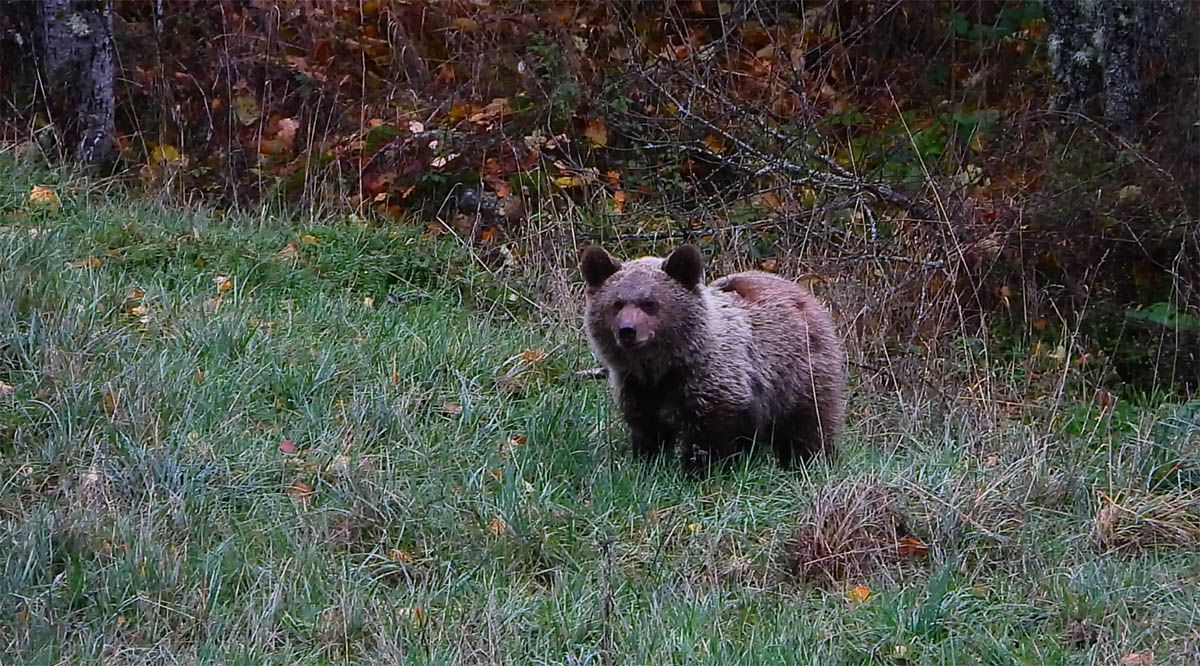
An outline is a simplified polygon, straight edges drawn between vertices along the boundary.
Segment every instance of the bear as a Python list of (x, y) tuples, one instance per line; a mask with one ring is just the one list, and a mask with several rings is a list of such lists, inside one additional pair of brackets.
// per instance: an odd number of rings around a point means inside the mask
[(580, 255), (580, 269), (585, 281), (584, 320), (588, 345), (607, 371), (609, 387), (629, 432), (633, 451), (650, 460), (674, 448), (684, 473), (694, 474), (732, 460), (745, 451), (747, 442), (769, 442), (779, 464), (788, 469), (819, 454), (832, 457), (845, 410), (845, 350), (829, 310), (806, 289), (777, 275), (756, 271), (732, 274), (704, 284), (704, 260), (695, 245), (679, 245), (664, 258), (646, 257), (620, 262), (599, 245), (588, 245)]

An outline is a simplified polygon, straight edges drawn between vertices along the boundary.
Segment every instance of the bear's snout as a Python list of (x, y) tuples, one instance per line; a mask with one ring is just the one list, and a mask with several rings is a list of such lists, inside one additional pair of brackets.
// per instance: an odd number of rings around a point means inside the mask
[(619, 326), (618, 331), (618, 340), (624, 344), (628, 344), (634, 342), (637, 336), (637, 328), (631, 323), (624, 323)]

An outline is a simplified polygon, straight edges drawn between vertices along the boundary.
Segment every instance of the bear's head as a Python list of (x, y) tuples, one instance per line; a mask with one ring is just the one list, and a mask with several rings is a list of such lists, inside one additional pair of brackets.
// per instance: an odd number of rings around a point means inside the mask
[(684, 245), (677, 248), (664, 259), (648, 257), (622, 262), (615, 259), (602, 248), (594, 245), (583, 250), (580, 263), (582, 273), (587, 285), (585, 315), (588, 334), (596, 345), (609, 356), (631, 356), (669, 349), (680, 342), (683, 334), (699, 323), (702, 300), (703, 258), (694, 246)]

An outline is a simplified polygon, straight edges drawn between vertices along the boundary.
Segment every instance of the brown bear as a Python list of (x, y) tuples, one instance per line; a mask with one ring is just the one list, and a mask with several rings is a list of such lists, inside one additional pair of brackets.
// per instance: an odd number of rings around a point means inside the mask
[(702, 254), (692, 245), (682, 245), (663, 258), (645, 257), (621, 263), (599, 246), (588, 246), (581, 255), (581, 271), (586, 282), (585, 313), (586, 334), (592, 351), (606, 367), (614, 397), (630, 432), (634, 451), (651, 458), (676, 445), (685, 472), (697, 472), (745, 450), (745, 440), (769, 441), (781, 466), (790, 467), (819, 453), (833, 454), (834, 438), (842, 423), (845, 404), (844, 347), (828, 311), (809, 291), (781, 277), (756, 271), (733, 274), (705, 285)]

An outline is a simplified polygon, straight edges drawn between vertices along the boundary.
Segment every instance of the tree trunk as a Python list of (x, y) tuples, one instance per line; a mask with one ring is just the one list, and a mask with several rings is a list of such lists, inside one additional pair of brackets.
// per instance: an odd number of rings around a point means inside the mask
[(114, 50), (110, 1), (102, 0), (39, 0), (33, 32), (46, 93), (47, 105), (61, 148), (77, 160), (88, 165), (105, 166), (111, 164), (115, 155), (114, 130), (115, 105), (114, 94)]
[(1127, 137), (1136, 138), (1141, 132), (1140, 122), (1144, 111), (1142, 60), (1149, 57), (1168, 62), (1187, 49), (1180, 47), (1188, 35), (1180, 33), (1196, 20), (1195, 3), (1183, 0), (1042, 0), (1049, 28), (1049, 48), (1052, 72), (1060, 86), (1052, 105), (1055, 109), (1071, 111), (1085, 110), (1090, 99), (1097, 91), (1104, 94), (1104, 116), (1113, 128)]

